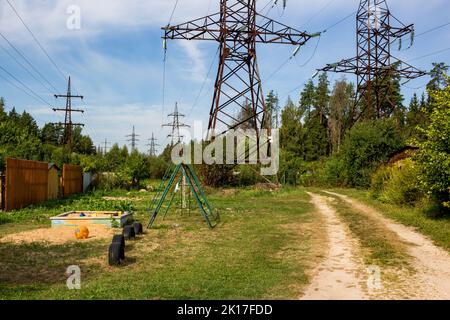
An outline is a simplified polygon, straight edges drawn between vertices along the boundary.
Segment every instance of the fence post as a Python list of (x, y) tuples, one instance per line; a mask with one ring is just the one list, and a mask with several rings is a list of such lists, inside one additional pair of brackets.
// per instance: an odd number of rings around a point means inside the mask
[(2, 212), (5, 208), (5, 186), (6, 176), (2, 173), (4, 172), (0, 172), (0, 196), (1, 194), (0, 203), (0, 210), (2, 210)]

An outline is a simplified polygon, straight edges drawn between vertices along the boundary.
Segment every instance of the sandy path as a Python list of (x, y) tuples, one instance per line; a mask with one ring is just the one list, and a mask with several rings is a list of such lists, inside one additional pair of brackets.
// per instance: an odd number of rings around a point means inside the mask
[(378, 211), (362, 203), (347, 196), (331, 192), (323, 191), (329, 194), (336, 196), (348, 203), (356, 210), (369, 215), (377, 219), (381, 222), (389, 229), (397, 234), (399, 238), (405, 242), (408, 247), (408, 252), (413, 258), (413, 266), (416, 271), (416, 275), (411, 279), (407, 279), (418, 288), (418, 292), (413, 293), (415, 298), (422, 299), (450, 299), (450, 256), (448, 252), (434, 245), (432, 241), (412, 228), (393, 221), (385, 217)]
[(312, 282), (301, 299), (304, 300), (359, 300), (366, 298), (360, 284), (362, 280), (357, 277), (362, 268), (361, 263), (356, 256), (358, 243), (350, 236), (346, 226), (338, 219), (336, 211), (327, 204), (327, 198), (319, 195), (309, 193), (316, 208), (324, 217), (328, 239), (329, 250), (325, 259), (321, 264)]

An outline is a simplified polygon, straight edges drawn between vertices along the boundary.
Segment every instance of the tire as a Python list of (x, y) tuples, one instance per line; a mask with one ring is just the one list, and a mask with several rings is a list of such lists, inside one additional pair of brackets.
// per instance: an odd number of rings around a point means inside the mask
[(121, 261), (120, 255), (121, 253), (121, 249), (122, 247), (120, 243), (112, 243), (109, 248), (108, 262), (110, 266), (116, 266), (120, 265)]
[(134, 227), (129, 225), (130, 226), (125, 226), (123, 229), (123, 235), (126, 241), (127, 240), (134, 239), (135, 237), (135, 232)]
[(125, 258), (125, 239), (123, 235), (115, 235), (113, 238), (112, 243), (119, 243), (121, 246), (120, 259), (124, 260)]
[(143, 232), (143, 227), (141, 223), (137, 222), (136, 221), (133, 225), (135, 233), (135, 235), (141, 235)]

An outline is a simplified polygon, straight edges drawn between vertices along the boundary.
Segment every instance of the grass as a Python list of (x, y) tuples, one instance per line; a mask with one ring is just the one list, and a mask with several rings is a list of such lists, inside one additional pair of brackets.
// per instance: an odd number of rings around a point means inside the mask
[[(394, 232), (388, 230), (379, 222), (375, 219), (363, 213), (356, 211), (349, 205), (337, 197), (333, 197), (333, 205), (344, 222), (348, 225), (350, 230), (358, 239), (364, 254), (364, 260), (367, 265), (375, 265), (387, 267), (406, 267), (409, 265), (408, 261), (409, 257), (405, 246)], [(325, 195), (330, 197), (329, 193)]]
[[(309, 274), (321, 257), (323, 241), (317, 231), (322, 223), (315, 214), (304, 190), (287, 189), (275, 193), (248, 189), (229, 194), (217, 191), (209, 195), (209, 200), (221, 213), (221, 223), (212, 231), (208, 229), (197, 211), (182, 215), (174, 211), (170, 212), (166, 220), (156, 220), (156, 228), (147, 231), (139, 240), (127, 242), (127, 265), (113, 269), (106, 264), (107, 241), (48, 246), (38, 245), (0, 244), (0, 299), (7, 299), (261, 299), (265, 298), (280, 299), (297, 299), (309, 280)], [(50, 203), (40, 207), (20, 211), (11, 215), (12, 222), (4, 223), (0, 228), (0, 236), (11, 231), (12, 227), (21, 229), (20, 225), (41, 227), (48, 217), (67, 207), (76, 206), (83, 202), (84, 197), (76, 197), (60, 203)], [(123, 191), (114, 191), (107, 195), (132, 197), (139, 221), (146, 222), (145, 210), (152, 195), (135, 192), (128, 194)], [(82, 291), (69, 291), (65, 285), (65, 269), (71, 264), (80, 265), (82, 272)], [(89, 197), (100, 198), (104, 194), (94, 194)]]
[(378, 210), (386, 216), (403, 224), (414, 228), (421, 233), (429, 237), (437, 245), (450, 252), (450, 216), (446, 216), (439, 218), (433, 218), (426, 214), (426, 209), (419, 207), (400, 207), (395, 205), (387, 204), (371, 198), (366, 191), (353, 189), (336, 189), (333, 191), (347, 195), (364, 202)]

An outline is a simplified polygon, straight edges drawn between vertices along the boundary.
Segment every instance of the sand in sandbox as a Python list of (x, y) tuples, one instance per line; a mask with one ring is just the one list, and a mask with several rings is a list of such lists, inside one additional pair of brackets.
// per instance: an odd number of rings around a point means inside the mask
[(89, 238), (85, 240), (76, 240), (75, 233), (76, 227), (43, 228), (14, 234), (10, 234), (0, 238), (0, 242), (5, 243), (9, 242), (12, 243), (34, 243), (39, 242), (53, 244), (63, 244), (71, 242), (84, 242), (112, 238), (115, 233), (114, 229), (112, 229), (99, 225), (97, 226), (88, 226), (89, 232)]

